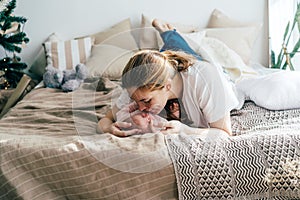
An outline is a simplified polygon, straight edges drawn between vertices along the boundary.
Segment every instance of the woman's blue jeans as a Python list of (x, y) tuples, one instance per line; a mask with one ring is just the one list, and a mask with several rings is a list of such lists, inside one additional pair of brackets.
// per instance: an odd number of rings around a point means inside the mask
[(194, 56), (195, 57), (200, 60), (202, 60), (202, 58), (194, 51), (180, 34), (175, 30), (169, 30), (171, 31), (166, 31), (160, 34), (164, 44), (160, 51), (170, 50), (179, 51), (183, 51)]

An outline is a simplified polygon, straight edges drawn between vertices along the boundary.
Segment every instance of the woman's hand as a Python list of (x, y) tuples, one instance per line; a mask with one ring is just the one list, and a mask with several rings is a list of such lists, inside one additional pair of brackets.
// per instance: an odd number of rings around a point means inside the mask
[(132, 125), (131, 123), (123, 122), (114, 122), (114, 114), (112, 113), (116, 113), (118, 110), (118, 109), (115, 105), (112, 110), (108, 111), (105, 117), (101, 118), (98, 123), (97, 130), (98, 133), (110, 133), (116, 136), (122, 137), (138, 134), (142, 131), (138, 129), (126, 130), (121, 130), (123, 129), (127, 129), (131, 127)]
[(164, 124), (162, 129), (161, 132), (165, 134), (178, 134), (182, 132), (183, 133), (192, 135), (195, 134), (203, 136), (204, 139), (205, 137), (205, 140), (213, 140), (216, 138), (223, 136), (227, 137), (229, 136), (226, 131), (216, 128), (197, 128), (191, 127), (182, 123), (181, 122), (176, 120), (171, 120), (173, 121), (169, 121)]
[(112, 133), (112, 134), (120, 137), (124, 137), (137, 134), (141, 133), (141, 130), (139, 129), (135, 129), (125, 130), (128, 129), (133, 125), (131, 123), (123, 122), (116, 122), (112, 124), (110, 133)]
[(161, 132), (165, 134), (176, 134), (182, 132), (188, 132), (188, 133), (190, 132), (192, 128), (184, 124), (177, 120), (173, 120), (166, 122), (162, 127), (162, 128)]
[(142, 130), (138, 129), (125, 130), (128, 129), (133, 125), (131, 123), (123, 122), (115, 122), (113, 123), (112, 123), (107, 126), (102, 128), (102, 132), (107, 132), (119, 137), (124, 137), (141, 133), (141, 131)]
[(215, 122), (213, 122), (209, 124), (211, 128), (221, 129), (222, 130), (226, 132), (229, 136), (232, 135), (231, 123), (230, 114), (231, 113), (227, 113), (224, 117)]

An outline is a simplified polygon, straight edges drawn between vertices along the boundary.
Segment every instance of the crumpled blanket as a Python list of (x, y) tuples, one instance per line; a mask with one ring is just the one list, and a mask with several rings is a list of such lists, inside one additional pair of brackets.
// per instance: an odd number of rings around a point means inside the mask
[(239, 107), (241, 107), (244, 103), (245, 99), (249, 99), (253, 101), (258, 105), (267, 109), (272, 110), (279, 110), (300, 108), (300, 71), (287, 71), (281, 70), (261, 76), (254, 76), (245, 78), (241, 80), (235, 84), (238, 98), (240, 102)]

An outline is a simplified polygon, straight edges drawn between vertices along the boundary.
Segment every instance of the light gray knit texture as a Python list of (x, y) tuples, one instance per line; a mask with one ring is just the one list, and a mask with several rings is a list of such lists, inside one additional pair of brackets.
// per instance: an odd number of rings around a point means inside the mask
[(300, 166), (300, 109), (280, 111), (270, 111), (256, 106), (251, 102), (246, 102), (242, 110), (232, 111), (232, 123), (233, 131), (235, 136), (217, 139), (214, 141), (206, 141), (202, 138), (196, 135), (187, 135), (183, 133), (178, 135), (167, 135), (166, 140), (170, 155), (172, 159), (177, 179), (179, 198), (188, 200), (195, 199), (300, 199), (300, 177), (296, 175), (291, 177), (291, 174), (300, 173), (300, 168), (295, 172), (291, 173), (287, 171), (286, 166), (289, 162), (294, 161)]

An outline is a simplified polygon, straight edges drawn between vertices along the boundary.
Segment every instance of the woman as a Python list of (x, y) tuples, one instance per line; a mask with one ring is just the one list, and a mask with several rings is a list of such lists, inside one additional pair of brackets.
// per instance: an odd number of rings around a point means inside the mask
[(230, 111), (238, 105), (238, 101), (230, 84), (223, 75), (220, 69), (203, 60), (192, 50), (184, 39), (175, 31), (171, 25), (154, 20), (153, 25), (160, 33), (164, 42), (164, 46), (161, 51), (143, 50), (134, 55), (129, 61), (123, 70), (122, 85), (125, 89), (116, 103), (113, 107), (98, 123), (98, 131), (111, 133), (117, 136), (126, 136), (141, 133), (138, 129), (122, 131), (131, 127), (131, 123), (121, 122), (115, 122), (115, 113), (121, 108), (133, 100), (138, 105), (132, 111), (136, 109), (154, 114), (166, 115), (169, 121), (165, 123), (163, 133), (178, 133), (182, 131), (186, 133), (200, 133), (210, 128), (218, 129), (231, 135)]

